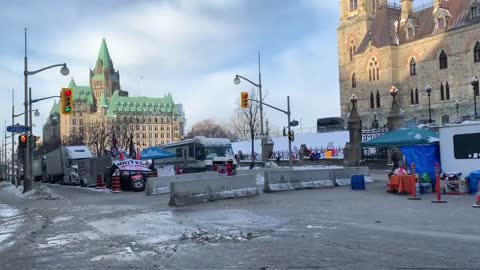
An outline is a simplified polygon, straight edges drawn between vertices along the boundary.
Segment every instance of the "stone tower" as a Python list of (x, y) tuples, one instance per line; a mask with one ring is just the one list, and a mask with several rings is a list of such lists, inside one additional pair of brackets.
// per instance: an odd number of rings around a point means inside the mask
[[(355, 71), (355, 58), (356, 52), (365, 36), (370, 32), (371, 25), (377, 9), (382, 5), (386, 5), (386, 0), (340, 0), (340, 23), (337, 30), (338, 36), (339, 68), (340, 82), (350, 81), (350, 78)], [(342, 106), (342, 114), (348, 114), (349, 110), (346, 106)], [(341, 96), (341, 100), (350, 100), (349, 96)], [(341, 92), (341, 95), (348, 94), (345, 92)]]
[(113, 94), (113, 92), (120, 90), (120, 79), (119, 72), (114, 69), (113, 63), (109, 53), (107, 45), (105, 39), (103, 39), (101, 45), (95, 67), (93, 70), (90, 70), (90, 86), (94, 96), (95, 102), (97, 108), (101, 107), (99, 103), (100, 103), (103, 95), (109, 99)]

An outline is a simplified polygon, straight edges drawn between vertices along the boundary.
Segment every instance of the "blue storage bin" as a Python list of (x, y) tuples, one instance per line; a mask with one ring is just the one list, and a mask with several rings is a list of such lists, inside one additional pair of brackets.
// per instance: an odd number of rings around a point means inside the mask
[(472, 194), (476, 194), (478, 191), (478, 184), (480, 180), (480, 169), (479, 171), (475, 171), (471, 173), (470, 174), (467, 178), (469, 187), (469, 193)]
[(365, 190), (365, 179), (363, 175), (352, 175), (351, 180), (351, 189), (354, 190)]

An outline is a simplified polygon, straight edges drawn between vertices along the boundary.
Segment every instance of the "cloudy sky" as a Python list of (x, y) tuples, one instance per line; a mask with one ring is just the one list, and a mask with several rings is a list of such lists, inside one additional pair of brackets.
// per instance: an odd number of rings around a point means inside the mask
[[(286, 108), (286, 96), (291, 95), (293, 117), (302, 121), (303, 127), (315, 127), (317, 118), (340, 115), (339, 100), (336, 31), (338, 23), (338, 0), (159, 0), (153, 1), (101, 0), (49, 0), (37, 1), (18, 0), (0, 2), (0, 37), (0, 76), (2, 96), (0, 100), (0, 111), (3, 118), (11, 122), (11, 90), (15, 89), (16, 113), (22, 112), (23, 82), (24, 27), (28, 28), (28, 48), (29, 66), (32, 70), (53, 64), (67, 62), (71, 72), (67, 77), (61, 76), (58, 70), (50, 70), (28, 77), (35, 98), (58, 94), (60, 88), (67, 85), (72, 76), (78, 85), (88, 85), (88, 72), (95, 64), (102, 38), (106, 39), (115, 66), (120, 72), (122, 89), (129, 91), (131, 96), (139, 95), (159, 97), (170, 91), (176, 103), (183, 103), (189, 125), (206, 118), (212, 118), (219, 121), (227, 121), (236, 109), (240, 90), (250, 90), (251, 86), (244, 82), (238, 86), (233, 84), (234, 74), (240, 74), (254, 81), (258, 81), (257, 51), (261, 51), (262, 65), (262, 81), (268, 96), (266, 102)], [(52, 105), (51, 100), (37, 103), (34, 107), (40, 110), (41, 116), (34, 119), (35, 133), (41, 135), (41, 128)], [(284, 114), (267, 109), (267, 117), (274, 126), (280, 127), (286, 122)]]

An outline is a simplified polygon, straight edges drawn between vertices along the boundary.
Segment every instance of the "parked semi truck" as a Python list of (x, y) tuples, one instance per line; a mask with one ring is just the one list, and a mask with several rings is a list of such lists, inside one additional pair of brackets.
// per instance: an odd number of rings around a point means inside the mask
[(35, 181), (41, 181), (43, 182), (47, 175), (46, 174), (46, 169), (45, 156), (41, 156), (34, 159), (33, 160), (32, 168), (33, 176)]
[(85, 180), (83, 180), (79, 177), (78, 168), (78, 160), (91, 159), (93, 156), (89, 149), (85, 146), (63, 146), (45, 154), (46, 179), (45, 180), (49, 182), (56, 183), (65, 184), (63, 183), (72, 184), (81, 184), (85, 182)]

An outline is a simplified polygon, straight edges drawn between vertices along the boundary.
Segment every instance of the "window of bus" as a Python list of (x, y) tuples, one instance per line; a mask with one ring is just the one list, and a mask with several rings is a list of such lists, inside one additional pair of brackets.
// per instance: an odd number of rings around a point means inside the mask
[(216, 157), (222, 157), (233, 156), (233, 153), (232, 148), (228, 147), (206, 147), (205, 150), (205, 154), (207, 159), (212, 159)]

